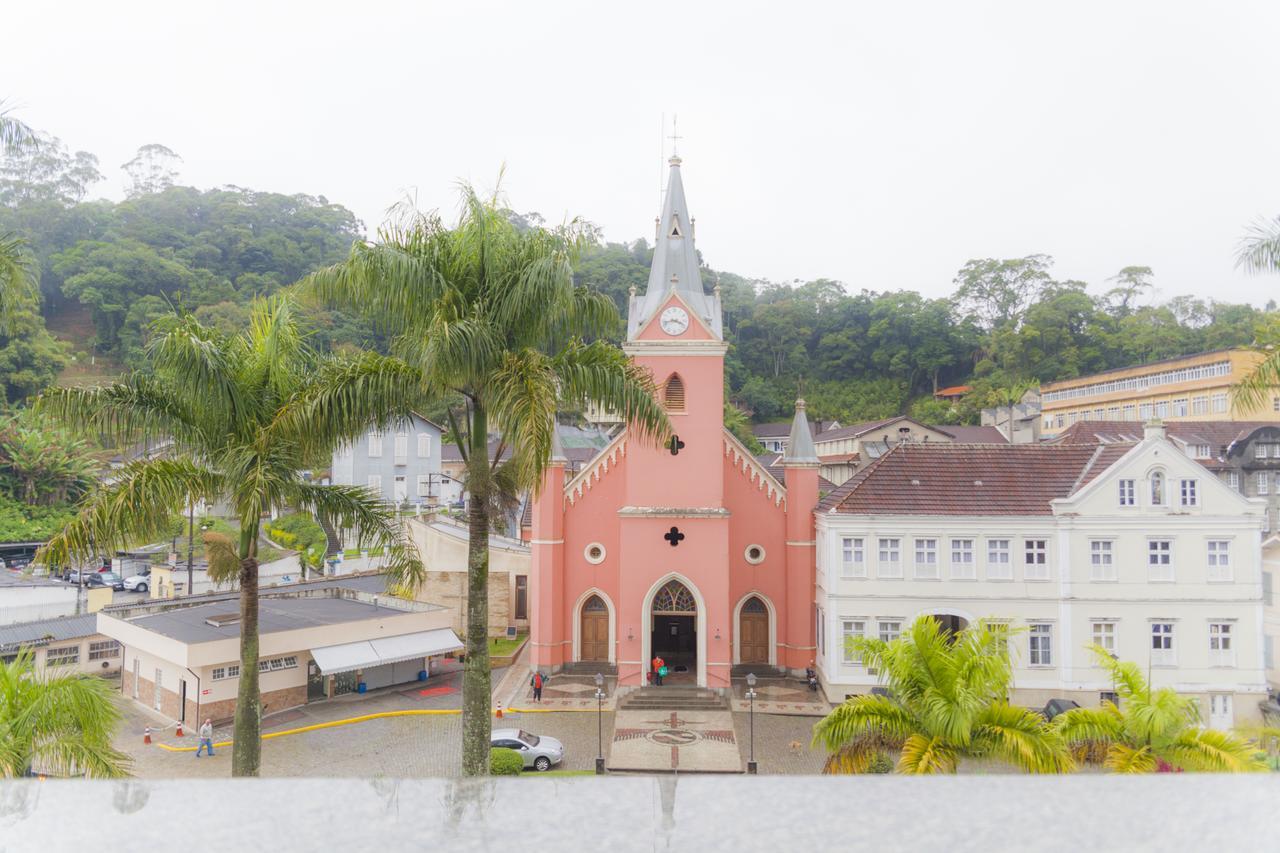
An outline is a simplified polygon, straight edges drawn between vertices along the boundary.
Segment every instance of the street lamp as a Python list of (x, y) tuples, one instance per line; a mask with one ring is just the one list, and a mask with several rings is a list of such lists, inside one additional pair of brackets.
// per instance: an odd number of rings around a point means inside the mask
[(746, 695), (749, 701), (749, 760), (747, 766), (747, 773), (751, 775), (757, 774), (757, 763), (754, 758), (754, 701), (756, 697), (755, 686), (758, 679), (754, 673), (747, 673), (746, 680), (748, 688)]
[(603, 752), (602, 717), (602, 705), (605, 694), (603, 689), (605, 680), (603, 674), (598, 672), (594, 679), (596, 687), (595, 696), (597, 700), (598, 709), (598, 753), (595, 764), (595, 771), (597, 775), (603, 775), (605, 771)]

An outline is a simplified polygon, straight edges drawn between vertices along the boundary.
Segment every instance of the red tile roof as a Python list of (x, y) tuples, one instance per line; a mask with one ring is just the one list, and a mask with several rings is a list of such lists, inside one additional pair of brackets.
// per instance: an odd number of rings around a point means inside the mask
[(1021, 445), (922, 444), (900, 444), (853, 476), (819, 504), (820, 512), (871, 514), (1018, 516), (1051, 515), (1050, 501), (1068, 496), (1107, 467), (1129, 446), (1100, 447), (1089, 444)]
[(957, 385), (943, 388), (935, 392), (934, 396), (938, 397), (961, 396), (972, 391), (972, 386), (966, 385)]
[[(1167, 437), (1186, 445), (1209, 445), (1211, 458), (1197, 460), (1210, 469), (1222, 469), (1227, 453), (1233, 444), (1246, 440), (1259, 429), (1267, 427), (1280, 427), (1280, 423), (1261, 421), (1169, 421), (1165, 423)], [(1050, 441), (1056, 444), (1090, 444), (1140, 441), (1143, 436), (1143, 424), (1131, 421), (1078, 421)]]

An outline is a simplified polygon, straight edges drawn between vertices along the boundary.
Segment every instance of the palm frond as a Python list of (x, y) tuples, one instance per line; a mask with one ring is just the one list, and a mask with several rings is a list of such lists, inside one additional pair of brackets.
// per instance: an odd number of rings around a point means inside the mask
[(384, 570), (390, 586), (417, 590), (425, 578), (425, 570), (414, 546), (408, 541), (403, 524), (396, 514), (362, 487), (306, 484), (298, 483), (289, 490), (290, 502), (336, 528), (354, 533), (358, 547), (382, 547), (386, 555)]
[(185, 459), (155, 459), (133, 463), (114, 473), (115, 481), (90, 493), (78, 506), (76, 516), (38, 551), (36, 561), (51, 566), (71, 565), (89, 559), (96, 553), (107, 553), (164, 537), (168, 532), (173, 514), (194, 500), (212, 500), (222, 493), (223, 479), (219, 474)]
[(958, 765), (958, 755), (955, 747), (939, 736), (928, 737), (920, 734), (913, 734), (905, 740), (895, 771), (902, 774), (917, 775), (950, 774), (955, 773)]
[(1109, 702), (1100, 708), (1073, 708), (1055, 717), (1052, 725), (1069, 745), (1080, 745), (1121, 742), (1125, 736), (1124, 718), (1115, 705)]
[(556, 355), (551, 364), (558, 379), (560, 398), (579, 408), (592, 404), (618, 413), (637, 435), (657, 443), (663, 442), (670, 436), (671, 426), (664, 407), (659, 401), (652, 377), (648, 371), (632, 362), (622, 351), (602, 340), (587, 344), (574, 340)]
[(1267, 405), (1271, 397), (1280, 386), (1280, 350), (1273, 345), (1262, 350), (1263, 358), (1242, 378), (1231, 389), (1232, 410), (1238, 417), (1254, 414)]
[(1248, 226), (1244, 237), (1237, 248), (1236, 259), (1236, 266), (1252, 273), (1280, 272), (1280, 217), (1273, 219), (1260, 219)]
[(24, 307), (35, 307), (39, 301), (38, 280), (38, 268), (24, 239), (15, 234), (0, 231), (0, 319), (12, 334), (17, 313)]
[(100, 388), (74, 388), (56, 387), (48, 389), (37, 399), (33, 407), (39, 413), (49, 415), (73, 429), (100, 436), (106, 441), (121, 446), (130, 444), (146, 436), (171, 438), (180, 445), (200, 447), (205, 445), (206, 434), (198, 416), (188, 401), (180, 399), (165, 385), (154, 378), (135, 373), (112, 385)]
[(978, 753), (997, 757), (1005, 763), (1029, 773), (1058, 773), (1069, 772), (1075, 768), (1064, 738), (1040, 715), (1028, 709), (1002, 704), (994, 704), (987, 707), (979, 717), (975, 726), (974, 741)]
[(1158, 760), (1149, 746), (1133, 747), (1123, 743), (1115, 743), (1110, 748), (1104, 764), (1105, 768), (1112, 772), (1124, 774), (1142, 774), (1154, 772), (1158, 769)]
[(206, 531), (203, 536), (208, 564), (207, 575), (210, 581), (219, 584), (235, 581), (239, 578), (242, 561), (236, 542), (226, 535), (215, 531)]
[(814, 726), (812, 744), (833, 753), (862, 737), (873, 736), (888, 744), (899, 744), (919, 728), (919, 723), (908, 710), (889, 697), (874, 695), (854, 696), (838, 706)]
[(1259, 772), (1269, 770), (1264, 754), (1256, 743), (1236, 736), (1230, 733), (1209, 729), (1186, 729), (1170, 744), (1161, 751), (1161, 755), (1171, 764), (1184, 770), (1212, 772)]

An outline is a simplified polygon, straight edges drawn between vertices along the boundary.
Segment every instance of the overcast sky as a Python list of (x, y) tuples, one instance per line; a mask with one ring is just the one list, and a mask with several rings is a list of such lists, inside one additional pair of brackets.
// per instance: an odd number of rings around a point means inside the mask
[(1280, 3), (1272, 2), (870, 3), (527, 2), (187, 3), (10, 3), (0, 59), (0, 94), (31, 124), (98, 155), (108, 179), (94, 193), (119, 198), (122, 165), (142, 143), (163, 142), (184, 157), (183, 182), (323, 195), (354, 210), (372, 228), (405, 192), (416, 192), (419, 206), (454, 211), (459, 178), (490, 188), (502, 163), (511, 206), (556, 220), (575, 214), (600, 224), (609, 240), (651, 239), (665, 144), (661, 115), (678, 114), (686, 189), (705, 261), (716, 268), (774, 280), (836, 278), (855, 289), (913, 289), (944, 296), (958, 268), (969, 258), (1052, 254), (1057, 277), (1087, 280), (1096, 289), (1125, 264), (1153, 266), (1161, 299), (1183, 293), (1262, 304), (1280, 290), (1280, 277), (1247, 277), (1233, 269), (1233, 250), (1247, 222), (1280, 213)]

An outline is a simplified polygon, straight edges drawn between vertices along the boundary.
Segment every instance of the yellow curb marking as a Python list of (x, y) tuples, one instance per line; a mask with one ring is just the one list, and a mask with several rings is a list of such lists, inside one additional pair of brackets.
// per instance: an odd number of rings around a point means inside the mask
[[(457, 709), (409, 709), (399, 711), (381, 712), (294, 728), (261, 735), (262, 741), (278, 737), (392, 717), (458, 715), (462, 712)], [(567, 709), (539, 708), (535, 709), (522, 709), (513, 708), (505, 710), (503, 714), (534, 713), (554, 713), (573, 712), (586, 713), (592, 710), (579, 708)], [(169, 752), (196, 752), (200, 747), (179, 746), (157, 743), (156, 745)], [(233, 741), (229, 740), (213, 744), (214, 748), (224, 748), (232, 745)]]

